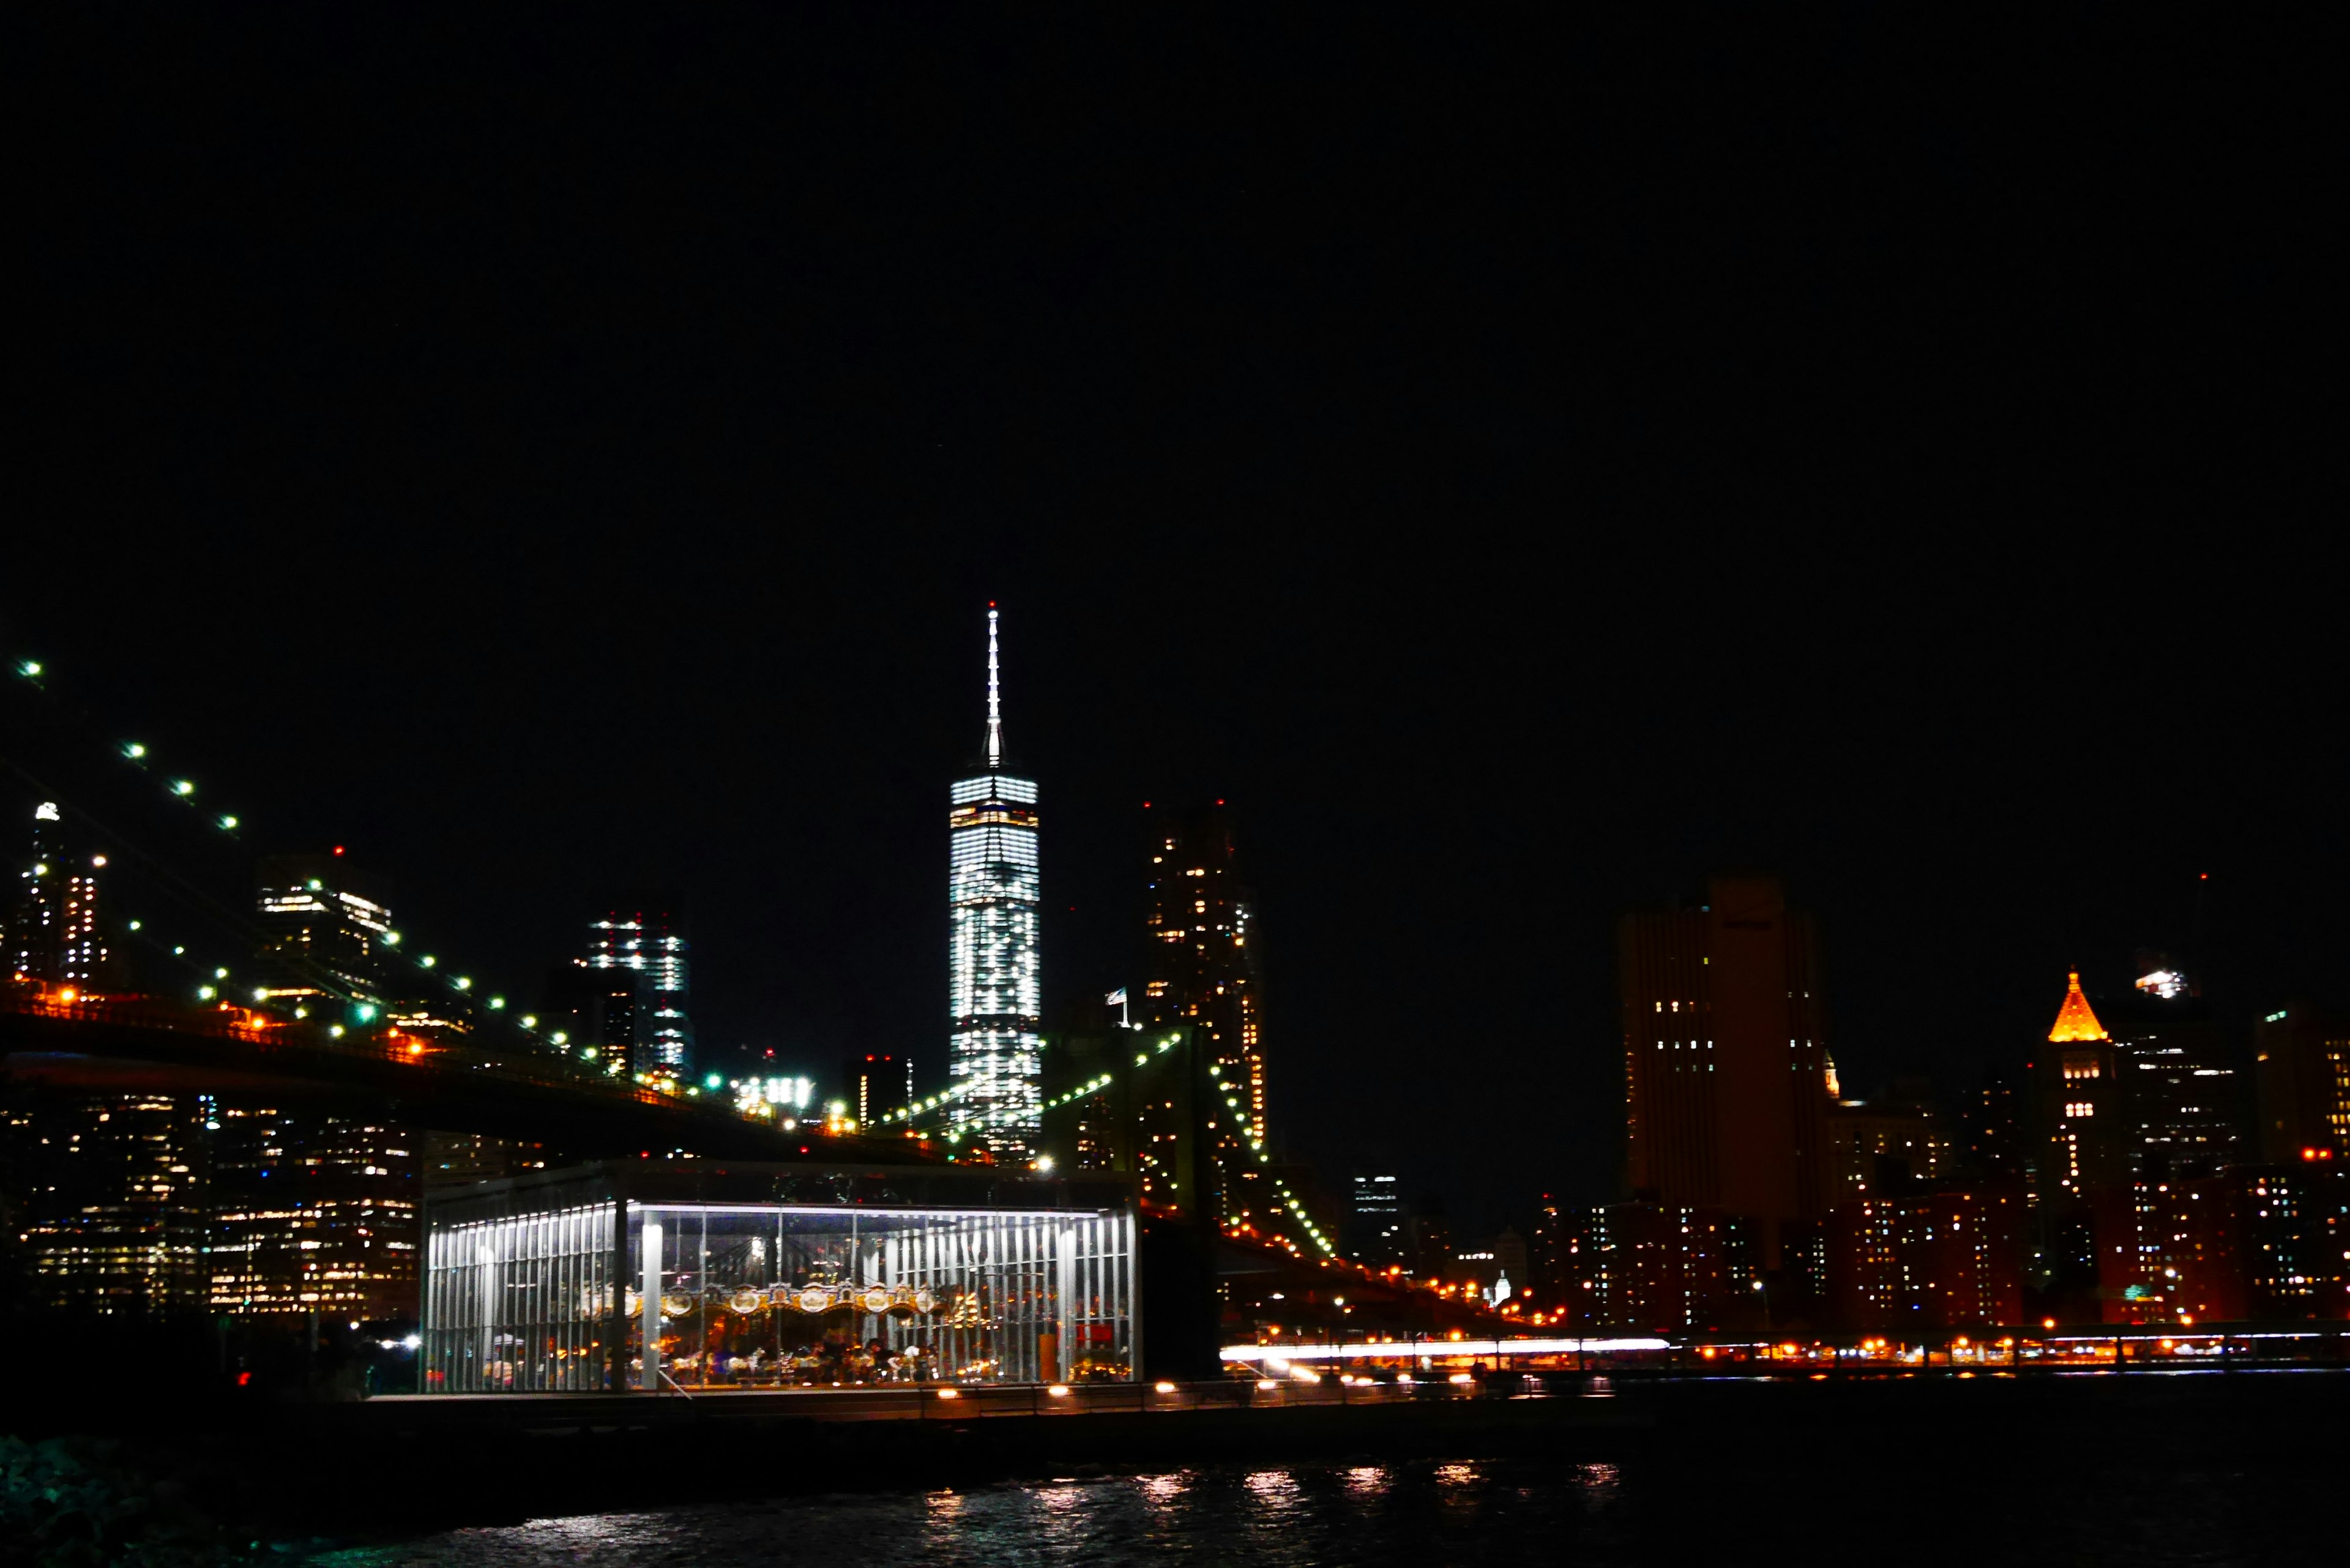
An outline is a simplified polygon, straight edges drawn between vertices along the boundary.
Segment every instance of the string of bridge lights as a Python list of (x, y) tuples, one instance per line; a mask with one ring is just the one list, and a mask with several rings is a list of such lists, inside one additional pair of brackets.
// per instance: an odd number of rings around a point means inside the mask
[[(1284, 1180), (1270, 1168), (1261, 1142), (1243, 1128), (1241, 1133), (1263, 1175), (1272, 1181), (1284, 1206), (1318, 1246), (1326, 1259), (1336, 1261), (1342, 1257), (1336, 1246), (1321, 1230)], [(1225, 1102), (1238, 1114), (1237, 1098), (1228, 1096)], [(1209, 1108), (1209, 1118), (1212, 1124), (1218, 1121), (1212, 1100)], [(1211, 1064), (1210, 1069), (1211, 1075), (1218, 1075), (1218, 1067)]]
[[(570, 1055), (572, 1048), (566, 1031), (541, 1031), (536, 1015), (511, 1012), (503, 993), (474, 997), (474, 979), (463, 973), (444, 975), (449, 990), (520, 1029), (535, 1042), (552, 1046), (560, 1054)], [(402, 959), (427, 975), (442, 968), (437, 955), (428, 952), (410, 955), (400, 930), (386, 928), (376, 944), (390, 957)], [(225, 1002), (232, 970), (216, 964), (209, 980), (196, 988), (195, 999), (203, 1002)], [(194, 809), (200, 787), (192, 777), (175, 775), (161, 778), (166, 798)], [(154, 774), (152, 750), (142, 741), (121, 741), (116, 746), (121, 759), (144, 774)], [(341, 999), (350, 1006), (351, 1023), (363, 1027), (384, 1016), (380, 1002), (348, 993)], [(47, 667), (39, 660), (27, 659), (17, 661), (14, 672), (47, 695)], [(242, 817), (226, 812), (211, 815), (213, 829), (232, 837), (241, 837)], [(253, 989), (250, 1005), (282, 1009), (285, 999), (262, 987)], [(584, 1045), (577, 1059), (592, 1064), (599, 1054), (597, 1046)], [(124, 929), (133, 934), (146, 930), (144, 918), (128, 919)], [(345, 1023), (333, 1022), (327, 1029), (330, 1037), (339, 1038), (348, 1032)], [(296, 1003), (291, 1010), (295, 1020), (308, 1020), (308, 1007)], [(614, 1061), (602, 1069), (605, 1075), (619, 1076), (620, 1064)], [(322, 879), (309, 878), (306, 891), (324, 891)], [(681, 1085), (681, 1093), (700, 1096), (699, 1085)], [(172, 946), (173, 956), (184, 958), (187, 950), (184, 944)]]
[[(1284, 1179), (1271, 1169), (1263, 1142), (1250, 1129), (1236, 1093), (1221, 1080), (1221, 1064), (1210, 1064), (1208, 1070), (1216, 1094), (1242, 1122), (1237, 1133), (1264, 1176), (1273, 1183), (1284, 1205), (1327, 1259), (1339, 1260), (1341, 1253)], [(877, 1126), (903, 1121), (948, 1103), (972, 1087), (968, 1081), (878, 1118)], [(1042, 1109), (1049, 1112), (1101, 1091), (1115, 1083), (1116, 1073), (1103, 1072), (1043, 1103)], [(1136, 1054), (1134, 1065), (1142, 1066), (1182, 1043), (1180, 1030)], [(1209, 1106), (1210, 1120), (1221, 1127), (1212, 1099)]]

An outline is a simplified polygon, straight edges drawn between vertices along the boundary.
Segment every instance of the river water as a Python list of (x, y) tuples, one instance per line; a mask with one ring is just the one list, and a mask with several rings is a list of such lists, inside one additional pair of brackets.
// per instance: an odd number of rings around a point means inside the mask
[(654, 1568), (658, 1565), (824, 1564), (826, 1568), (985, 1568), (999, 1564), (1410, 1565), (1656, 1563), (1675, 1561), (2220, 1564), (2322, 1561), (2331, 1555), (2334, 1501), (2293, 1480), (2231, 1467), (2137, 1469), (2126, 1462), (2083, 1468), (2052, 1454), (2052, 1468), (2015, 1485), (2003, 1463), (1972, 1475), (1919, 1474), (1912, 1486), (1877, 1471), (1863, 1490), (1762, 1461), (1731, 1476), (1653, 1461), (1643, 1467), (1532, 1459), (1222, 1467), (1005, 1483), (933, 1492), (841, 1494), (541, 1520), (511, 1526), (459, 1530), (408, 1543), (345, 1549), (311, 1561), (335, 1568)]

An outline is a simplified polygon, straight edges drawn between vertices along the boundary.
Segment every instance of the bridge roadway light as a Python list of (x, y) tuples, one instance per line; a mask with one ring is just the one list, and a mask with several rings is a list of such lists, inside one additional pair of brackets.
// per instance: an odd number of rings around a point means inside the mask
[(208, 1001), (213, 1000), (216, 994), (215, 988), (209, 985), (199, 987), (198, 993), (199, 1000)]
[(233, 831), (239, 826), (239, 819), (232, 815), (224, 815), (218, 819), (219, 826), (223, 830)]
[(494, 1010), (503, 1009), (505, 1005), (505, 999), (501, 996), (493, 996), (487, 999), (487, 1006)]
[(126, 743), (123, 749), (126, 757), (134, 761), (144, 759), (147, 754), (147, 749), (143, 744), (135, 742)]
[(400, 933), (394, 929), (388, 929), (383, 934), (381, 939), (384, 944), (390, 946), (396, 946), (401, 940)]
[(183, 797), (190, 796), (194, 793), (195, 785), (192, 781), (182, 779), (174, 781), (172, 785), (172, 792), (177, 795)]

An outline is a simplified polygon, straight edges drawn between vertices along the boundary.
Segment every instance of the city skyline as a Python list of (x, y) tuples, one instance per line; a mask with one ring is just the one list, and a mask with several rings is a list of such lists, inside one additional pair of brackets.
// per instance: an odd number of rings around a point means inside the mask
[[(45, 299), (25, 356), (44, 393), (28, 415), (5, 637), (268, 830), (264, 849), (335, 845), (400, 874), (388, 903), (513, 988), (536, 981), (551, 933), (629, 886), (691, 895), (698, 1052), (777, 1049), (812, 1066), (906, 1048), (925, 1086), (941, 1078), (937, 784), (972, 745), (972, 619), (993, 598), (1016, 628), (1015, 741), (1053, 809), (1040, 938), (1046, 1015), (1129, 983), (1141, 802), (1231, 802), (1258, 892), (1274, 1130), (1330, 1170), (1410, 1142), (1396, 1085), (1438, 1126), (1483, 1130), (1399, 1173), (1458, 1191), (1608, 1189), (1617, 1169), (1614, 919), (1727, 873), (1776, 874), (1820, 922), (1837, 1067), (1856, 1093), (1919, 1072), (1958, 1095), (1985, 1054), (2044, 1030), (2036, 977), (2077, 961), (2092, 991), (2127, 987), (2137, 948), (2201, 949), (2216, 1007), (2242, 1018), (2341, 973), (2337, 606), (2301, 539), (2327, 513), (2296, 263), (2312, 205), (2258, 194), (2316, 145), (2270, 106), (2216, 134), (2135, 76), (2101, 86), (2151, 99), (2107, 115), (2069, 89), (2008, 115), (1938, 66), (1917, 96), (1882, 90), (1940, 48), (1853, 74), (1813, 40), (1742, 26), (1684, 128), (1646, 88), (1562, 91), (1553, 53), (1463, 38), (1478, 91), (1396, 103), (1384, 84), (1446, 72), (1417, 44), (1330, 63), (1309, 29), (1285, 23), (1211, 70), (1243, 106), (1231, 137), (1193, 134), (1198, 95), (1126, 94), (1019, 49), (1022, 113), (946, 55), (877, 54), (926, 84), (872, 99), (795, 76), (827, 130), (813, 160), (753, 40), (718, 54), (707, 108), (613, 142), (610, 89), (555, 95), (546, 134), (494, 92), (469, 182), (417, 178), (447, 130), (384, 60), (359, 58), (336, 106), (261, 93), (233, 126), (201, 81), (316, 79), (290, 35), (175, 38), (131, 73), (55, 92), (56, 140), (27, 227)], [(1517, 1074), (1512, 1093), (1413, 1072), (1428, 1041), (1464, 1042)], [(316, 147), (338, 177), (250, 156), (255, 142)], [(549, 181), (576, 144), (610, 183)], [(681, 168), (712, 181), (677, 223)], [(504, 54), (452, 43), (483, 85)]]
[[(1208, 946), (1186, 940), (1185, 954), (1199, 948), (1199, 974), (1184, 984), (1204, 996), (1212, 991), (1219, 999), (1207, 1012), (1227, 1004), (1240, 1008), (1231, 1019), (1204, 1018), (1207, 1041), (1219, 1060), (1230, 1055), (1223, 1070), (1239, 1075), (1225, 1082), (1243, 1082), (1248, 1085), (1249, 1133), (1262, 1142), (1268, 1155), (1305, 1154), (1322, 1167), (1325, 1190), (1336, 1190), (1343, 1181), (1346, 1165), (1329, 1160), (1315, 1148), (1311, 1131), (1303, 1138), (1269, 1139), (1263, 1117), (1265, 1076), (1262, 1053), (1254, 1045), (1263, 1007), (1257, 998), (1256, 953), (1246, 947), (1244, 931), (1253, 916), (1253, 896), (1218, 858), (1230, 859), (1232, 844), (1224, 800), (1218, 799), (1211, 809), (1203, 805), (1189, 812), (1145, 802), (1139, 813), (1149, 838), (1153, 890), (1146, 900), (1144, 923), (1152, 940), (1127, 944), (1127, 959), (1119, 962), (1118, 972), (1131, 984), (1131, 977), (1188, 973), (1166, 968), (1160, 958), (1157, 929), (1171, 908), (1159, 886), (1160, 863), (1192, 838), (1200, 840), (1197, 848), (1184, 848), (1185, 865), (1176, 869), (1183, 877), (1202, 879), (1199, 893), (1211, 895), (1216, 909), (1212, 917), (1201, 914), (1202, 938), (1211, 940), (1221, 957), (1210, 957)], [(328, 937), (331, 946), (318, 954), (339, 985), (353, 989), (353, 995), (373, 996), (384, 990), (359, 950), (338, 961), (331, 943), (359, 944), (359, 949), (380, 938), (391, 915), (388, 907), (350, 892), (340, 845), (331, 856), (279, 856), (265, 858), (259, 871), (259, 909), (265, 923), (283, 925), (290, 935), (276, 941), (295, 940), (307, 950), (320, 930), (332, 932), (348, 926), (346, 935)], [(2109, 988), (2118, 1003), (2162, 1011), (2191, 1006), (2199, 1019), (2211, 1015), (2200, 999), (2209, 970), (2199, 950), (2175, 943), (2168, 950), (2139, 945), (2131, 950), (2126, 963), (2107, 971), (2115, 977)], [(1468, 1213), (1474, 1216), (1474, 1224), (1523, 1220), (1531, 1207), (1526, 1189), (1479, 1187), (1464, 1182), (1444, 1158), (1449, 1152), (1440, 1145), (1406, 1151), (1403, 1163), (1410, 1165), (1416, 1154), (1420, 1168), (1413, 1174), (1409, 1190), (1440, 1201), (1449, 1191), (1457, 1199), (1465, 1187), (1469, 1192)], [(591, 923), (591, 937), (615, 950), (633, 933), (664, 950), (671, 991), (681, 995), (685, 971), (682, 940), (668, 934), (672, 918), (665, 913), (649, 917), (640, 912), (623, 918), (619, 914)], [(1033, 784), (1004, 774), (1001, 707), (998, 612), (991, 605), (988, 725), (980, 760), (986, 770), (977, 776), (999, 794), (1003, 781), (1033, 794)], [(2019, 1045), (2012, 1040), (1996, 1044), (1961, 1064), (1954, 1088), (1947, 1073), (1938, 1091), (1950, 1106), (1963, 1103), (1975, 1082), (2007, 1081), (2012, 1075)], [(2199, 1066), (2220, 1046), (2199, 1043), (2210, 1036), (2210, 1024), (2199, 1023), (2185, 1036), (2171, 1029), (2178, 1041), (2165, 1047), (2165, 1055), (2178, 1059), (2168, 1071), (2173, 1096), (2184, 1094), (2193, 1100), (2199, 1076), (2210, 1076), (2210, 1069)], [(820, 1054), (802, 1050), (771, 1057), (759, 1065), (729, 1058), (712, 1058), (731, 1070), (750, 1065), (753, 1073), (813, 1072), (823, 1094), (831, 1092), (830, 1064), (820, 1061)], [(1563, 1140), (1545, 1150), (1544, 1190), (1575, 1189), (1572, 1182), (1556, 1179), (1559, 1169), (1579, 1157), (1588, 1160), (1615, 1140), (1598, 1140), (1580, 1147)], [(1579, 1189), (1583, 1197), (1596, 1197), (1609, 1189), (1647, 1190), (1638, 1173), (1638, 1140), (1636, 1136), (1627, 1152), (1635, 1166), (1620, 1179), (1586, 1183)], [(1008, 962), (997, 966), (1016, 983), (1023, 971), (1032, 977), (1038, 971), (1032, 934), (1024, 950), (1018, 940), (1003, 947)], [(1687, 896), (1679, 919), (1697, 919), (1721, 897), (1723, 888), (1740, 886), (1717, 879)], [(1171, 1004), (1180, 1012), (1188, 1011), (1180, 1002), (1161, 1002), (1170, 981), (1146, 979), (1138, 994), (1147, 1018), (1159, 1016)], [(1023, 865), (1014, 867), (1024, 879), (1020, 889), (1029, 913), (1024, 931), (1035, 931), (1033, 846), (1023, 850)], [(1031, 984), (1022, 1004), (1035, 1010), (1016, 1016), (1032, 1043), (1042, 1038), (1034, 1032), (1043, 1026), (1043, 991)], [(917, 1049), (880, 1054), (897, 1060), (892, 1072), (904, 1072), (910, 1090), (919, 1093), (920, 1085), (915, 1069), (922, 1053)], [(1826, 994), (1813, 998), (1804, 985), (1809, 1022), (1796, 1032), (1818, 1036), (1820, 1010), (1830, 1004)], [(1016, 1154), (1033, 1146), (1033, 1132), (1015, 1128), (1014, 1136), (1000, 1138), (1000, 1152)], [(392, 1005), (421, 1008), (413, 1013), (422, 1028), (444, 1027), (434, 1020), (445, 1008), (396, 1002)], [(1802, 966), (1804, 974), (1817, 973), (1820, 966), (1815, 936), (1804, 936)], [(2197, 918), (2199, 922), (2208, 909), (2209, 876), (2199, 876), (2197, 882)], [(1082, 1002), (1067, 999), (1064, 992), (1063, 1009), (1073, 1016), (1085, 1014), (1096, 998), (1088, 997)], [(1874, 1097), (1884, 1080), (1870, 1085), (1848, 1079), (1846, 1090)], [(949, 939), (951, 980), (967, 967), (960, 964), (953, 934)], [(51, 816), (36, 816), (33, 826), (37, 833), (55, 833), (59, 826)], [(1797, 1202), (1786, 1210), (1792, 1217), (1817, 1211), (1818, 1202)], [(91, 874), (80, 885), (90, 900), (98, 896), (99, 880)], [(853, 1115), (875, 1115), (869, 1089)], [(1014, 1098), (1024, 1092), (1034, 1099), (1033, 1077), (1024, 1084), (1014, 1079)], [(653, 1073), (674, 1073), (673, 1064), (649, 1060), (647, 1066)], [(1815, 1168), (1834, 1151), (1824, 1147), (1808, 1156)], [(1806, 1190), (1818, 1186), (1823, 1179), (1818, 1174), (1796, 1183)], [(1020, 806), (1033, 833), (1033, 803), (1021, 803)], [(2250, 1069), (2231, 1064), (2220, 1069), (2223, 1079)], [(283, 994), (298, 1001), (310, 988), (299, 985)], [(1209, 898), (1187, 897), (1186, 909), (1195, 903), (1204, 909)], [(1625, 917), (1635, 923), (1664, 917), (1634, 914)], [(1188, 1008), (1194, 1019), (1204, 1017), (1195, 999)], [(587, 969), (590, 961), (576, 960), (565, 968)], [(1666, 1033), (1660, 1026), (1656, 1048), (1662, 1051)], [(1825, 1140), (1816, 1134), (1802, 1141), (1821, 1145)], [(2160, 1064), (2149, 1060), (2139, 1066), (2150, 1071)], [(2181, 1135), (2201, 1139), (2210, 1135), (2196, 1132)], [(1431, 1179), (1430, 1156), (1435, 1155), (1435, 1174)], [(591, 1036), (580, 1033), (575, 1039), (575, 1045)], [(1004, 805), (992, 792), (989, 799), (998, 806)], [(1311, 1127), (1312, 1106), (1302, 1119)], [(954, 822), (970, 814), (959, 807)], [(1216, 1044), (1225, 1033), (1232, 1037), (1229, 1044)], [(1667, 1003), (1660, 999), (1653, 1004), (1659, 1012)], [(968, 781), (954, 793), (969, 793)], [(1693, 1047), (1702, 1043), (1710, 1051), (1712, 1043), (1690, 1041)], [(1828, 1082), (1832, 1089), (1836, 1078), (1830, 1069)], [(2201, 1114), (2225, 1116), (2232, 1113), (2223, 1110)], [(1189, 860), (1202, 860), (1201, 866), (1190, 866)], [(660, 900), (664, 909), (674, 900)], [(1847, 1100), (1846, 1105), (1861, 1105), (1860, 1100)], [(951, 823), (951, 840), (957, 836)], [(2273, 1023), (2275, 1014), (2263, 1014)], [(1814, 1043), (1814, 1054), (1824, 1049)], [(2073, 982), (2079, 987), (2077, 970)], [(651, 937), (642, 936), (659, 927)], [(1676, 1037), (1670, 1044), (1684, 1044)]]

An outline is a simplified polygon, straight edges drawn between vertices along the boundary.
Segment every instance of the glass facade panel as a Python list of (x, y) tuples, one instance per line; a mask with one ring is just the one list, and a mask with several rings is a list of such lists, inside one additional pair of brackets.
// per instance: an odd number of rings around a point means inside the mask
[(615, 1205), (606, 1202), (436, 1228), (429, 1234), (423, 1302), (423, 1389), (429, 1393), (598, 1391), (606, 1387)]

